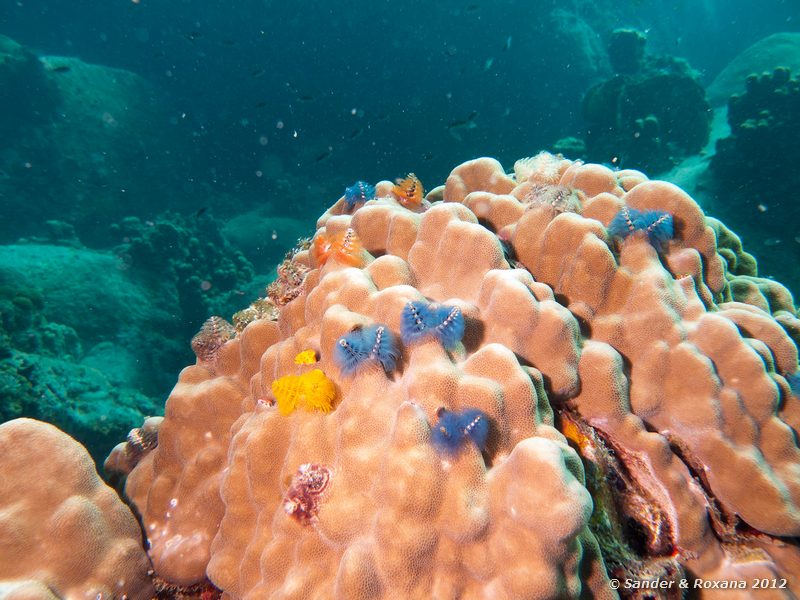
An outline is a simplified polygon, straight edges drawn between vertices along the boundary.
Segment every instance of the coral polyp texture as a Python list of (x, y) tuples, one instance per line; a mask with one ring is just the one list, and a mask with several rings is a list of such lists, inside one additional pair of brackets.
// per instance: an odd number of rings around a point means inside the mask
[[(229, 598), (446, 599), (616, 598), (609, 576), (641, 582), (786, 580), (769, 598), (800, 594), (800, 453), (796, 439), (800, 406), (786, 379), (797, 373), (799, 325), (790, 294), (777, 282), (759, 279), (739, 240), (677, 187), (642, 175), (542, 154), (519, 162), (509, 175), (495, 159), (481, 158), (460, 165), (420, 203), (410, 206), (389, 180), (377, 183), (374, 198), (356, 204), (344, 196), (319, 218), (315, 240), (359, 239), (358, 262), (303, 249), (290, 257), (304, 277), (291, 301), (276, 305), (277, 318), (255, 318), (217, 349), (213, 358), (185, 368), (168, 400), (156, 447), (143, 455), (128, 477), (126, 492), (141, 514), (155, 573), (183, 587), (209, 580)], [(336, 392), (331, 410), (280, 410), (275, 394), (293, 394), (302, 368), (294, 358), (310, 349)], [(607, 229), (619, 214), (628, 215), (629, 227)], [(700, 590), (699, 597), (717, 598), (715, 590)]]
[(82, 599), (109, 599), (150, 600), (154, 591), (149, 575), (150, 564), (141, 543), (141, 532), (135, 518), (113, 490), (102, 482), (87, 451), (75, 440), (51, 425), (30, 419), (17, 419), (0, 424), (0, 597), (11, 600)]

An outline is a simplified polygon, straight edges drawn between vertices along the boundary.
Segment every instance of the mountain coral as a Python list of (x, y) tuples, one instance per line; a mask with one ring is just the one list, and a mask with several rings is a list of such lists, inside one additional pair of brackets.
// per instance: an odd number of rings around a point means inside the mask
[(141, 533), (136, 519), (115, 493), (101, 481), (89, 455), (80, 444), (51, 425), (29, 419), (16, 419), (0, 425), (0, 529), (2, 536), (0, 551), (0, 595), (5, 598), (127, 598), (131, 600), (150, 600), (153, 590), (148, 573), (150, 565), (141, 543)]
[[(337, 235), (351, 228), (361, 240), (367, 260), (358, 268), (331, 260), (319, 267), (309, 249), (291, 259), (310, 268), (296, 297), (279, 309), (278, 320), (255, 319), (219, 349), (213, 372), (201, 363), (184, 369), (168, 401), (157, 447), (143, 457), (127, 478), (126, 493), (140, 512), (155, 572), (175, 584), (190, 585), (210, 579), (230, 600), (273, 597), (331, 597), (374, 600), (489, 597), (501, 599), (614, 598), (608, 575), (637, 582), (786, 580), (788, 593), (800, 593), (800, 551), (793, 539), (800, 535), (800, 452), (794, 432), (800, 424), (800, 404), (789, 386), (799, 366), (794, 337), (800, 326), (790, 294), (776, 282), (759, 279), (743, 249), (680, 188), (642, 175), (545, 155), (521, 165), (517, 182), (494, 159), (482, 158), (457, 166), (425, 212), (412, 212), (390, 197), (394, 183), (378, 182), (375, 199), (345, 215), (341, 199), (317, 221), (317, 234)], [(288, 419), (271, 403), (273, 382), (287, 375), (318, 367), (337, 389), (335, 411), (295, 411)], [(394, 332), (424, 332), (426, 302), (457, 309), (465, 321), (463, 337), (449, 349), (432, 338), (399, 345)], [(608, 229), (624, 206), (635, 230), (639, 215), (660, 211), (674, 220), (673, 236), (659, 253), (645, 231), (615, 242)], [(582, 193), (581, 214), (523, 201), (532, 186), (546, 183)], [(313, 367), (295, 364), (297, 354), (310, 347), (319, 351)], [(713, 591), (699, 590), (699, 598), (714, 598)]]

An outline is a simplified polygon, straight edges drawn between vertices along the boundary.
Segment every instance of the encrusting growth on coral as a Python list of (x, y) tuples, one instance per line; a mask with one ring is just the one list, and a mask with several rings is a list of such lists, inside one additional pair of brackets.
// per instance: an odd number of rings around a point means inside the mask
[(284, 259), (277, 269), (278, 278), (266, 288), (266, 297), (254, 301), (249, 307), (234, 314), (232, 320), (236, 331), (241, 333), (245, 327), (254, 321), (262, 319), (277, 320), (280, 307), (284, 306), (293, 300), (301, 293), (304, 280), (310, 269), (308, 265), (295, 259), (300, 254), (309, 249), (311, 243), (310, 239), (300, 239), (295, 247), (287, 253)]
[(289, 415), (297, 408), (303, 408), (310, 411), (317, 410), (324, 413), (330, 412), (337, 391), (332, 381), (326, 377), (322, 370), (316, 369), (301, 375), (286, 375), (274, 381), (271, 386), (272, 392), (276, 399), (279, 410), (282, 415)]
[(284, 497), (283, 506), (285, 513), (302, 525), (307, 525), (314, 521), (317, 517), (324, 494), (330, 483), (332, 474), (330, 469), (322, 465), (307, 463), (300, 466), (292, 478), (291, 484)]
[(191, 346), (198, 359), (202, 362), (209, 363), (214, 363), (218, 353), (227, 341), (233, 338), (235, 334), (235, 330), (233, 326), (223, 318), (216, 316), (212, 316), (203, 324), (200, 330), (191, 340)]
[(363, 247), (360, 240), (355, 232), (351, 227), (343, 232), (337, 234), (331, 235), (324, 233), (317, 235), (314, 240), (314, 255), (317, 262), (320, 266), (324, 265), (330, 259), (347, 266), (363, 266), (364, 261), (363, 252)]
[(432, 442), (437, 449), (444, 454), (451, 455), (456, 454), (465, 447), (470, 440), (481, 453), (485, 448), (490, 426), (487, 415), (478, 409), (468, 409), (461, 412), (453, 412), (443, 408), (438, 411), (438, 421), (432, 432)]
[(663, 250), (664, 244), (674, 236), (672, 215), (665, 211), (654, 210), (650, 211), (639, 211), (623, 206), (608, 226), (609, 235), (626, 239), (638, 232), (642, 232), (651, 244), (659, 251)]
[(460, 308), (456, 306), (440, 305), (423, 302), (409, 302), (404, 306), (401, 318), (401, 336), (404, 343), (409, 344), (430, 337), (434, 338), (441, 342), (444, 348), (451, 350), (460, 342), (464, 335), (465, 329), (465, 321)]
[(334, 350), (335, 360), (343, 374), (350, 375), (371, 364), (379, 364), (387, 375), (395, 370), (400, 353), (394, 334), (385, 325), (374, 325), (366, 327), (359, 327), (337, 340)]
[(423, 185), (414, 173), (409, 173), (406, 177), (398, 181), (396, 185), (392, 188), (392, 193), (401, 205), (411, 208), (415, 208), (421, 206), (423, 198)]
[(531, 208), (542, 205), (550, 207), (554, 212), (559, 213), (567, 212), (580, 213), (582, 204), (581, 195), (580, 191), (563, 186), (547, 184), (536, 184), (530, 188), (522, 200), (523, 203), (527, 203)]
[(348, 210), (352, 210), (358, 205), (375, 198), (375, 187), (364, 181), (358, 181), (351, 186), (346, 188), (344, 198), (345, 204)]

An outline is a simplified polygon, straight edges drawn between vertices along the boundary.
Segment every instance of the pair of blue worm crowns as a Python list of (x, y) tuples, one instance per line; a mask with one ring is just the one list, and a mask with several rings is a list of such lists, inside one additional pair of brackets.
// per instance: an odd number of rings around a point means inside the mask
[[(380, 365), (386, 373), (394, 372), (400, 357), (400, 350), (395, 336), (387, 326), (378, 324), (364, 327), (357, 327), (337, 340), (333, 357), (343, 374), (350, 375), (369, 365)], [(459, 307), (429, 303), (425, 301), (410, 301), (404, 306), (401, 318), (401, 337), (404, 344), (409, 345), (429, 339), (438, 340), (446, 350), (453, 350), (462, 339), (465, 331), (465, 320)], [(458, 453), (471, 443), (481, 452), (485, 451), (490, 425), (487, 415), (478, 409), (466, 409), (462, 411), (450, 411), (441, 407), (437, 413), (438, 421), (431, 434), (431, 443), (443, 455), (452, 456)]]
[[(387, 374), (395, 370), (401, 353), (395, 336), (386, 325), (371, 325), (366, 327), (357, 327), (347, 334), (338, 339), (334, 351), (334, 359), (343, 374), (349, 375), (368, 365), (380, 365)], [(406, 304), (401, 315), (401, 337), (404, 344), (409, 345), (429, 338), (438, 340), (446, 350), (453, 350), (462, 339), (465, 331), (465, 322), (460, 307), (435, 304), (424, 301), (411, 301)]]
[(627, 238), (637, 232), (642, 231), (651, 245), (659, 252), (663, 251), (666, 244), (674, 235), (673, 217), (669, 212), (657, 210), (645, 211), (639, 211), (624, 205), (608, 225), (608, 232), (613, 237)]

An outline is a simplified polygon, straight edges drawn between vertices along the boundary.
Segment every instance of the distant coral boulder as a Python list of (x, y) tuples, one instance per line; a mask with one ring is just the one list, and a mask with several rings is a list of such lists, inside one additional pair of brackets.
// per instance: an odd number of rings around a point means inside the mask
[(711, 114), (699, 76), (685, 60), (666, 55), (658, 56), (644, 54), (645, 35), (632, 30), (617, 30), (611, 37), (608, 51), (617, 72), (615, 76), (590, 88), (584, 96), (582, 110), (586, 125), (585, 134), (588, 159), (618, 166), (660, 172), (669, 170), (682, 159), (701, 150), (707, 143), (710, 130)]
[[(163, 94), (141, 77), (128, 71), (86, 63), (76, 58), (51, 56), (37, 56), (9, 38), (0, 36), (0, 106), (9, 107), (0, 112), (0, 136), (4, 140), (0, 156), (0, 194), (4, 199), (4, 218), (0, 224), (0, 241), (15, 241), (19, 235), (41, 234), (46, 220), (56, 219), (72, 225), (83, 240), (92, 246), (105, 241), (106, 230), (96, 225), (134, 212), (144, 214), (165, 208), (163, 188), (181, 189), (177, 174), (184, 172), (181, 145), (177, 135), (171, 135), (170, 116)], [(182, 196), (172, 193), (165, 205), (179, 206)]]

